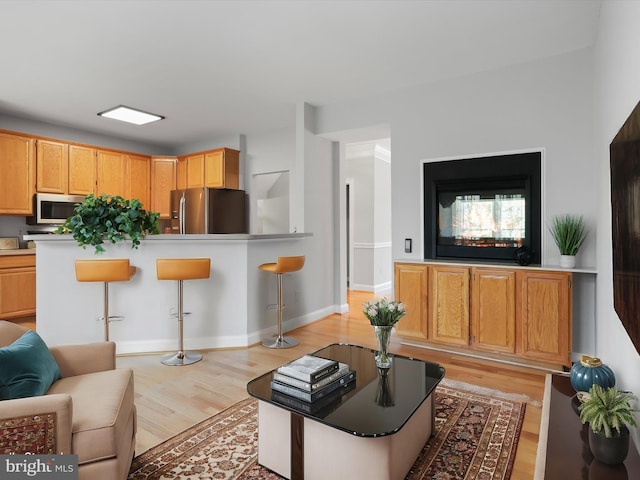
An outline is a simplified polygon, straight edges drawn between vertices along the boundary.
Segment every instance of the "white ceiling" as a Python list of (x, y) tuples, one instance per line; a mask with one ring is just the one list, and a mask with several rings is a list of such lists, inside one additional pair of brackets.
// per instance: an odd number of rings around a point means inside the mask
[[(297, 101), (320, 106), (547, 57), (591, 46), (595, 43), (600, 0), (497, 0), (353, 1), (349, 0), (297, 1), (246, 0), (224, 1), (60, 1), (0, 0), (0, 43), (2, 47), (0, 77), (0, 113), (8, 114), (169, 147), (234, 134), (255, 132), (294, 124)], [(131, 126), (96, 116), (98, 112), (122, 104), (165, 116), (166, 120), (144, 126)]]

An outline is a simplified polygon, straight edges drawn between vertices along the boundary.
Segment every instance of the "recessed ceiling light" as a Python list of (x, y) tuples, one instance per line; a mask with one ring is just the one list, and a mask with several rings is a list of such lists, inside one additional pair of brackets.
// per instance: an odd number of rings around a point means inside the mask
[(138, 125), (142, 125), (164, 119), (164, 117), (121, 105), (99, 113), (98, 115)]

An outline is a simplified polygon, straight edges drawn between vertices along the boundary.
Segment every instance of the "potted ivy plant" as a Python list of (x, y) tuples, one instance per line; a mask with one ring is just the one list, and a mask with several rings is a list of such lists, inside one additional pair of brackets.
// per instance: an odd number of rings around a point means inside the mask
[(137, 199), (127, 200), (120, 196), (104, 195), (97, 196), (90, 194), (85, 197), (84, 201), (75, 207), (75, 214), (67, 219), (55, 232), (62, 234), (71, 234), (80, 246), (84, 248), (88, 245), (95, 247), (95, 253), (99, 254), (105, 251), (103, 244), (106, 241), (113, 244), (122, 242), (129, 238), (132, 243), (132, 248), (137, 249), (140, 244), (140, 240), (147, 234), (159, 234), (158, 226), (159, 214), (144, 209), (142, 203)]
[(575, 257), (590, 232), (586, 228), (583, 217), (569, 214), (565, 214), (554, 217), (552, 225), (549, 229), (555, 242), (559, 249), (561, 254), (560, 265), (566, 268), (573, 268), (575, 265)]
[(616, 387), (604, 388), (597, 384), (593, 384), (586, 399), (579, 407), (580, 417), (583, 424), (589, 423), (589, 445), (594, 458), (604, 463), (613, 465), (623, 463), (628, 453), (629, 443), (629, 430), (627, 425), (635, 427), (637, 422), (631, 413), (639, 411), (631, 408), (631, 401), (638, 399), (632, 393), (620, 390)]

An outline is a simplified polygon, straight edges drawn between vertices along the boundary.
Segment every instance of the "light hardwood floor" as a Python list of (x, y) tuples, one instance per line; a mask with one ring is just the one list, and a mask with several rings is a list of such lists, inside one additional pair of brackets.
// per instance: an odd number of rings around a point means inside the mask
[[(373, 297), (370, 293), (352, 291), (349, 295), (350, 313), (343, 315), (336, 314), (287, 333), (300, 341), (300, 346), (282, 350), (268, 349), (258, 345), (245, 348), (205, 351), (202, 362), (184, 367), (171, 367), (160, 364), (160, 355), (143, 355), (121, 356), (117, 358), (117, 367), (130, 367), (134, 369), (138, 427), (136, 454), (140, 453), (248, 396), (246, 386), (248, 381), (280, 365), (331, 343), (344, 342), (376, 348), (376, 342), (371, 326), (360, 310), (361, 304)], [(512, 476), (512, 480), (528, 480), (533, 478), (539, 431), (545, 375), (544, 371), (494, 362), (415, 347), (401, 345), (398, 338), (392, 337), (390, 352), (441, 363), (445, 368), (447, 378), (506, 392), (526, 395), (532, 400), (527, 407)], [(184, 326), (188, 331), (188, 320)]]

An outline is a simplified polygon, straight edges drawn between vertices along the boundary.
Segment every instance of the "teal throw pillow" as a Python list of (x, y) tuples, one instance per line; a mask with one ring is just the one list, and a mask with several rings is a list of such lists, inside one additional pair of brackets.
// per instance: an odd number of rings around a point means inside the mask
[(42, 339), (36, 332), (29, 330), (13, 343), (0, 349), (0, 400), (12, 399), (44, 395), (52, 383), (61, 377), (59, 368), (48, 348)]

